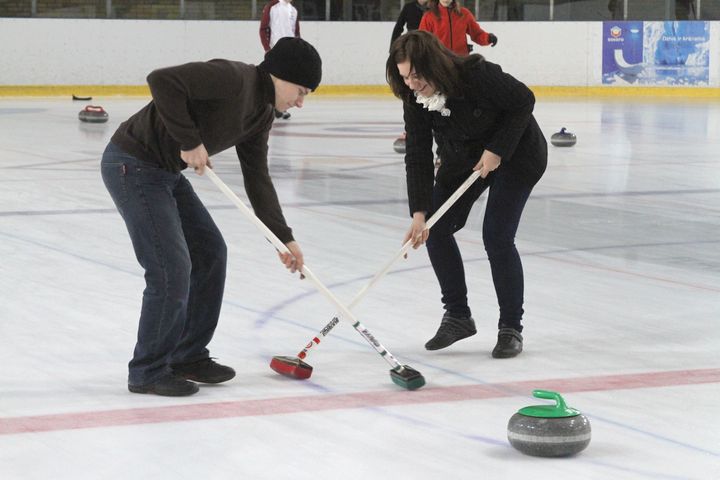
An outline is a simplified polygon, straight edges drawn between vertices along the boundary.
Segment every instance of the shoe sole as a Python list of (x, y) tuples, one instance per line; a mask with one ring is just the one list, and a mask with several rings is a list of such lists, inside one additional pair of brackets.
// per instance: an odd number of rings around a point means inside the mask
[(161, 396), (171, 396), (176, 397), (193, 395), (199, 391), (199, 388), (196, 384), (194, 389), (186, 391), (180, 392), (160, 391), (156, 390), (154, 386), (134, 386), (128, 385), (128, 389), (131, 393), (146, 394), (155, 394)]
[(193, 375), (179, 374), (184, 378), (191, 381), (208, 384), (216, 384), (225, 382), (230, 380), (236, 376), (234, 372), (232, 375), (225, 375), (227, 376), (208, 378), (200, 377)]
[(443, 349), (448, 347), (459, 341), (472, 336), (476, 334), (478, 332), (476, 331), (465, 336), (457, 338), (450, 343), (445, 345), (439, 346), (431, 346), (427, 345), (431, 342), (426, 343), (424, 347), (425, 347), (426, 350), (433, 351)]
[(510, 353), (500, 353), (492, 352), (492, 357), (498, 359), (502, 359), (513, 358), (517, 356), (521, 353), (522, 353), (522, 349), (521, 351)]

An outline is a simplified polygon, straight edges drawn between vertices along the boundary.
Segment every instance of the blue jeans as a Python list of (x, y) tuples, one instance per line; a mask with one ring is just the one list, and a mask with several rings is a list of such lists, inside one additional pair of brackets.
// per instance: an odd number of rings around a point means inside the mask
[(222, 235), (184, 175), (167, 171), (129, 155), (110, 142), (103, 155), (101, 165), (103, 181), (127, 227), (138, 262), (145, 271), (146, 287), (143, 294), (137, 339), (133, 357), (129, 364), (129, 385), (142, 385), (150, 383), (170, 373), (172, 364), (192, 362), (209, 357), (208, 345), (217, 326), (225, 284), (227, 251)]
[[(513, 177), (512, 172), (501, 168), (494, 172), (486, 179), (478, 179), (431, 229), (427, 242), (427, 248), (430, 259), (441, 288), (442, 298), (446, 311), (454, 316), (470, 316), (471, 311), (468, 305), (467, 292), (463, 262), (454, 234), (463, 227), (476, 200), (489, 187), (488, 199), (483, 224), (483, 240), (490, 265), (493, 282), (499, 306), (499, 328), (510, 327), (522, 332), (524, 281), (522, 264), (514, 240), (522, 213), (532, 188)], [(435, 183), (433, 194), (433, 210), (438, 209), (454, 192)]]

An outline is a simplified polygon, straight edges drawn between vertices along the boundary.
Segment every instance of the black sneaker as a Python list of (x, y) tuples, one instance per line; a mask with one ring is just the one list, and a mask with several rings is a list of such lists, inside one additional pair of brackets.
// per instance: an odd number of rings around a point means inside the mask
[(169, 374), (152, 383), (143, 385), (134, 385), (128, 384), (128, 390), (133, 393), (151, 393), (163, 396), (188, 396), (197, 393), (199, 389), (198, 385), (174, 374)]
[(445, 313), (443, 317), (439, 328), (434, 337), (425, 344), (426, 350), (438, 350), (449, 346), (457, 341), (473, 335), (477, 333), (472, 317), (452, 317), (449, 313)]
[(276, 109), (274, 109), (274, 114), (275, 118), (279, 118), (278, 119), (283, 117), (283, 112), (280, 111)]
[(497, 343), (492, 352), (492, 358), (511, 358), (516, 356), (522, 352), (523, 346), (523, 338), (520, 332), (511, 328), (501, 328), (498, 333), (498, 338)]
[(282, 119), (286, 120), (290, 118), (291, 116), (292, 115), (288, 112), (282, 112)]
[(188, 380), (203, 383), (221, 383), (232, 379), (235, 375), (235, 371), (230, 367), (218, 364), (211, 358), (207, 358), (202, 360), (190, 363), (173, 365), (173, 369), (174, 373)]

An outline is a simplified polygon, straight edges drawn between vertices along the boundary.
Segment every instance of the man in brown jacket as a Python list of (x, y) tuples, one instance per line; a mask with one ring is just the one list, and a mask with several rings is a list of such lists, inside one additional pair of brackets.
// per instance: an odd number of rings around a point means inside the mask
[(136, 346), (129, 367), (128, 387), (131, 392), (175, 396), (190, 395), (198, 391), (197, 383), (220, 383), (234, 378), (235, 370), (211, 360), (207, 347), (217, 326), (225, 282), (227, 250), (221, 234), (182, 171), (189, 166), (202, 176), (205, 168), (212, 168), (210, 156), (234, 146), (242, 168), (247, 195), (258, 218), (285, 243), (291, 254), (280, 254), (280, 260), (293, 274), (303, 268), (303, 254), (284, 218), (268, 169), (267, 155), (269, 134), (276, 109), (284, 111), (292, 107), (302, 107), (305, 97), (319, 85), (321, 78), (321, 60), (316, 50), (300, 38), (283, 38), (266, 54), (263, 62), (257, 66), (221, 59), (186, 64), (153, 71), (147, 78), (152, 96), (151, 102), (119, 126), (103, 154), (101, 167), (103, 180), (127, 227), (137, 259), (145, 271), (146, 286), (143, 295)]

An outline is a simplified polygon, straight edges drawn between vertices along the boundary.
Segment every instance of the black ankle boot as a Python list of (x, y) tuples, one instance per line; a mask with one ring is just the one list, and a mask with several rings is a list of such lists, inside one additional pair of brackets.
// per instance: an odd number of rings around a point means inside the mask
[(219, 383), (227, 381), (231, 379), (235, 376), (235, 371), (230, 367), (216, 363), (212, 358), (207, 358), (196, 362), (181, 364), (176, 364), (172, 366), (174, 373), (188, 380), (203, 383)]
[(162, 396), (186, 396), (194, 394), (198, 392), (199, 388), (197, 384), (189, 381), (173, 373), (162, 377), (151, 383), (142, 385), (132, 385), (128, 384), (128, 390), (133, 393), (150, 393)]
[(501, 328), (498, 333), (498, 338), (497, 343), (492, 352), (492, 358), (511, 358), (516, 356), (522, 352), (523, 346), (523, 338), (520, 332), (511, 328)]
[(448, 347), (457, 341), (473, 335), (477, 333), (473, 319), (469, 316), (465, 317), (453, 317), (449, 313), (445, 313), (441, 321), (441, 324), (434, 337), (425, 344), (426, 350), (436, 350)]

